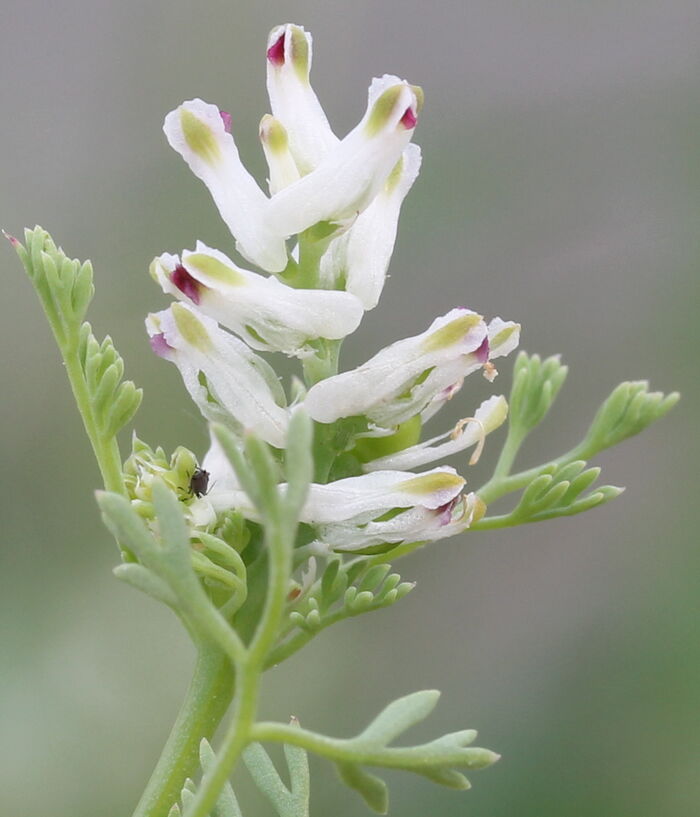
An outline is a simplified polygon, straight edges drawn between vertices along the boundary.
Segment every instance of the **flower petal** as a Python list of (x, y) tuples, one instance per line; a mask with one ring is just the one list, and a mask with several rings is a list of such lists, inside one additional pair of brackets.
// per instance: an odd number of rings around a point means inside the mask
[(308, 497), (301, 514), (301, 521), (311, 524), (338, 522), (369, 515), (370, 520), (394, 508), (411, 508), (417, 506), (434, 510), (446, 504), (459, 495), (465, 483), (464, 479), (458, 475), (454, 469), (444, 466), (418, 475), (402, 471), (377, 471), (373, 473), (339, 480), (324, 485), (318, 484), (311, 485)]
[(339, 141), (332, 131), (322, 107), (309, 82), (309, 76), (312, 59), (312, 36), (301, 27), (290, 23), (273, 28), (268, 39), (267, 62), (267, 86), (273, 115), (286, 129), (289, 139), (289, 148), (300, 174), (304, 175), (314, 169)]
[(287, 132), (281, 122), (267, 113), (260, 122), (259, 134), (264, 153), (268, 164), (269, 172), (269, 189), (271, 196), (292, 183), (298, 180), (300, 176), (299, 171), (290, 150)]
[(224, 254), (198, 241), (195, 251), (183, 251), (181, 262), (178, 256), (165, 253), (151, 264), (151, 273), (165, 291), (183, 301), (196, 305), (203, 313), (237, 334), (252, 348), (265, 351), (278, 351), (302, 357), (311, 353), (307, 342), (319, 338), (340, 339), (353, 332), (360, 323), (363, 313), (359, 300), (350, 293), (338, 291), (294, 289), (273, 277), (267, 277), (239, 268)]
[(210, 493), (240, 490), (240, 484), (232, 466), (217, 438), (210, 429), (210, 447), (202, 462), (201, 468), (209, 474)]
[(474, 493), (456, 498), (442, 507), (434, 510), (421, 507), (410, 508), (387, 519), (372, 520), (364, 524), (358, 524), (352, 521), (318, 526), (317, 531), (317, 543), (325, 549), (340, 551), (361, 551), (383, 545), (397, 545), (403, 543), (424, 543), (438, 540), (459, 534), (468, 528), (483, 512), (483, 504)]
[(365, 471), (371, 471), (387, 469), (412, 469), (434, 461), (453, 455), (479, 443), (485, 435), (498, 428), (507, 418), (508, 406), (505, 397), (501, 395), (492, 397), (482, 403), (476, 411), (473, 419), (465, 423), (458, 424), (455, 429), (393, 454), (367, 462), (363, 467)]
[(511, 321), (503, 321), (499, 316), (490, 321), (488, 325), (489, 349), (489, 358), (491, 359), (507, 355), (518, 346), (520, 337), (520, 325)]
[(236, 247), (248, 260), (271, 272), (283, 271), (287, 263), (287, 253), (283, 237), (269, 228), (265, 216), (269, 201), (242, 163), (232, 135), (228, 133), (218, 108), (199, 99), (194, 99), (184, 103), (166, 116), (163, 128), (169, 143), (185, 160), (194, 174), (204, 182), (212, 195), (222, 217), (236, 239)]
[(283, 448), (290, 416), (283, 406), (284, 394), (274, 371), (263, 359), (251, 352), (243, 342), (219, 328), (214, 321), (183, 304), (176, 303), (166, 310), (148, 315), (147, 328), (151, 338), (158, 337), (167, 348), (165, 356), (178, 366), (187, 389), (204, 416), (211, 421), (226, 423), (239, 433), (250, 430), (275, 447)]
[(482, 365), (475, 353), (486, 338), (486, 326), (481, 316), (467, 309), (457, 308), (438, 318), (422, 334), (399, 341), (384, 349), (360, 367), (319, 382), (311, 388), (306, 398), (305, 405), (311, 417), (319, 422), (330, 423), (342, 417), (364, 416), (383, 428), (389, 428), (404, 422), (422, 411), (436, 395)]
[(349, 230), (333, 242), (321, 262), (323, 280), (346, 280), (346, 290), (360, 298), (366, 311), (374, 308), (377, 304), (382, 291), (396, 238), (400, 210), (404, 199), (418, 175), (421, 163), (421, 151), (417, 145), (409, 144), (404, 150), (401, 158), (387, 179), (385, 185), (372, 202), (358, 217)]
[(352, 218), (367, 207), (381, 189), (411, 138), (416, 119), (405, 120), (406, 112), (411, 111), (415, 116), (419, 103), (417, 89), (396, 77), (386, 76), (373, 82), (370, 88), (367, 112), (359, 124), (332, 150), (324, 158), (312, 172), (277, 193), (270, 201), (269, 212), (270, 227), (278, 233), (287, 236), (299, 233), (319, 222), (325, 221), (336, 222)]

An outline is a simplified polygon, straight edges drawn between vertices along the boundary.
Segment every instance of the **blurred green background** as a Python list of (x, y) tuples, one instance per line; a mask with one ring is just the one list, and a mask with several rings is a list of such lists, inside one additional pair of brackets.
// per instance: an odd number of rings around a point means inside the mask
[[(523, 322), (523, 347), (546, 355), (561, 352), (572, 373), (548, 424), (523, 454), (527, 466), (574, 443), (601, 399), (619, 380), (649, 377), (655, 388), (684, 391), (684, 400), (664, 423), (601, 458), (605, 481), (629, 486), (622, 499), (582, 517), (444, 542), (400, 565), (419, 585), (404, 602), (391, 610), (344, 624), (268, 677), (263, 708), (268, 717), (298, 716), (312, 728), (348, 735), (392, 697), (425, 687), (442, 688), (444, 698), (423, 734), (476, 725), (481, 743), (504, 754), (496, 768), (472, 775), (473, 791), (458, 794), (405, 775), (391, 775), (393, 815), (469, 815), (484, 817), (688, 817), (700, 813), (700, 665), (696, 474), (698, 439), (698, 123), (700, 8), (695, 0), (415, 2), (149, 2), (3, 0), (0, 36), (0, 225), (15, 233), (38, 221), (73, 255), (94, 260), (98, 290), (90, 318), (99, 333), (110, 332), (146, 397), (136, 425), (140, 437), (170, 448), (181, 442), (203, 453), (205, 430), (174, 369), (149, 353), (142, 318), (166, 302), (145, 272), (152, 256), (203, 241), (229, 251), (232, 243), (205, 190), (164, 142), (161, 119), (182, 100), (198, 95), (231, 111), (243, 159), (264, 178), (256, 125), (264, 112), (264, 43), (271, 25), (293, 19), (315, 35), (314, 84), (338, 133), (347, 132), (363, 113), (368, 79), (389, 70), (425, 87), (427, 103), (415, 138), (424, 149), (424, 169), (404, 209), (398, 245), (383, 300), (344, 349), (343, 365), (350, 368), (393, 339), (420, 331), (437, 315), (458, 304)], [(1, 250), (2, 454), (0, 581), (0, 816), (123, 817), (131, 812), (164, 740), (188, 680), (193, 652), (172, 616), (111, 577), (117, 551), (99, 520), (91, 494), (99, 479), (41, 310), (9, 246)], [(349, 817), (366, 813), (363, 804), (340, 786), (327, 764), (315, 762), (312, 814)], [(489, 393), (487, 383), (470, 383), (432, 428), (445, 428)], [(263, 817), (271, 810), (253, 798), (246, 816)], [(475, 488), (486, 475), (488, 459), (468, 477)], [(507, 389), (511, 369), (507, 361), (494, 388)]]

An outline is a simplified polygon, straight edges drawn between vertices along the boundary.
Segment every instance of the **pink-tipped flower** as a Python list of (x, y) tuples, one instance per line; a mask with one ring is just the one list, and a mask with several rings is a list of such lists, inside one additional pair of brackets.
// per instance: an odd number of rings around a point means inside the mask
[(290, 23), (273, 28), (269, 35), (267, 53), (267, 87), (273, 116), (283, 127), (288, 135), (290, 152), (301, 175), (308, 173), (317, 166), (339, 141), (332, 131), (322, 107), (310, 84), (309, 77), (312, 59), (312, 36), (301, 27)]
[[(373, 81), (369, 90), (367, 110), (362, 120), (349, 134), (330, 150), (312, 171), (280, 191), (271, 199), (269, 209), (269, 222), (273, 230), (285, 236), (297, 234), (322, 221), (341, 222), (353, 218), (367, 207), (383, 187), (412, 137), (413, 127), (407, 128), (405, 115), (409, 109), (417, 114), (421, 98), (420, 90), (395, 76), (386, 75)], [(283, 117), (276, 114), (282, 123), (290, 130)]]
[(283, 236), (269, 227), (266, 215), (269, 200), (242, 164), (232, 134), (228, 133), (220, 109), (197, 98), (184, 103), (165, 117), (164, 130), (169, 143), (185, 160), (195, 175), (203, 181), (209, 190), (224, 221), (236, 239), (236, 247), (246, 259), (270, 272), (280, 272), (285, 268), (288, 259)]
[(362, 305), (352, 293), (338, 291), (295, 289), (272, 277), (267, 277), (239, 268), (223, 253), (198, 242), (195, 251), (183, 251), (182, 258), (166, 253), (155, 259), (151, 266), (151, 274), (166, 292), (185, 302), (197, 306), (201, 312), (234, 332), (252, 348), (263, 351), (279, 351), (291, 356), (304, 357), (312, 353), (309, 343), (320, 338), (338, 340), (353, 332), (359, 324), (363, 315)]
[(305, 400), (307, 410), (313, 419), (323, 423), (330, 423), (342, 417), (363, 416), (380, 429), (392, 429), (421, 413), (436, 397), (482, 365), (474, 354), (487, 335), (487, 327), (481, 316), (467, 309), (457, 308), (436, 319), (424, 333), (391, 344), (358, 368), (329, 378), (318, 383), (311, 388)]
[(218, 327), (215, 322), (184, 304), (176, 303), (166, 310), (148, 315), (146, 323), (148, 332), (155, 350), (178, 367), (188, 391), (205, 418), (211, 421), (224, 423), (238, 433), (250, 430), (275, 447), (282, 448), (285, 442), (289, 416), (285, 404), (285, 397), (276, 374), (269, 364), (250, 350), (244, 343)]

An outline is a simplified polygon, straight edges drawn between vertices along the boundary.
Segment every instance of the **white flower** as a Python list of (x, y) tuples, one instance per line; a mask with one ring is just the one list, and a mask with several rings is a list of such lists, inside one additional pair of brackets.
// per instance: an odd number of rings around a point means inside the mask
[[(477, 353), (484, 366), (484, 375), (489, 381), (493, 380), (498, 373), (490, 360), (508, 354), (518, 346), (520, 334), (520, 324), (508, 321), (504, 321), (500, 318), (494, 318), (487, 326), (487, 337)], [(421, 421), (426, 422), (439, 411), (446, 402), (453, 398), (460, 389), (464, 378), (460, 377), (441, 391), (437, 392), (421, 412)]]
[[(482, 505), (473, 494), (461, 496), (466, 481), (451, 468), (443, 466), (421, 474), (392, 470), (378, 471), (325, 484), (312, 484), (299, 520), (314, 527), (318, 542), (326, 548), (341, 549), (360, 549), (387, 542), (392, 543), (435, 540), (455, 534), (467, 528)], [(248, 518), (257, 519), (257, 512), (244, 492), (236, 488), (226, 491), (212, 491), (207, 498), (218, 511), (235, 508)], [(284, 492), (286, 485), (280, 485), (279, 490)]]
[(196, 306), (203, 313), (237, 334), (252, 348), (264, 351), (278, 351), (302, 357), (312, 353), (306, 342), (319, 338), (341, 339), (356, 329), (364, 313), (358, 298), (348, 292), (294, 289), (273, 277), (267, 277), (238, 268), (227, 256), (198, 242), (194, 252), (184, 250), (181, 261), (177, 255), (163, 254), (151, 264), (151, 273), (165, 292)]
[(384, 349), (358, 368), (329, 378), (314, 385), (306, 396), (305, 405), (311, 417), (321, 423), (330, 423), (342, 417), (365, 416), (378, 427), (386, 429), (393, 428), (420, 413), (439, 395), (485, 363), (484, 347), (487, 337), (487, 328), (481, 316), (467, 309), (457, 308), (436, 319), (426, 331), (419, 335), (396, 342)]
[(320, 263), (322, 280), (345, 281), (346, 290), (356, 295), (362, 302), (366, 310), (374, 308), (377, 304), (383, 288), (396, 237), (401, 206), (419, 172), (421, 163), (421, 151), (417, 145), (409, 144), (404, 150), (401, 158), (372, 202), (358, 217), (348, 231), (333, 241)]
[(309, 76), (312, 59), (312, 38), (302, 27), (291, 24), (274, 27), (269, 36), (267, 51), (267, 87), (273, 116), (284, 128), (289, 140), (289, 149), (300, 175), (305, 175), (315, 168), (321, 161), (339, 142), (330, 127), (325, 114), (309, 82)]
[[(350, 519), (367, 521), (397, 508), (407, 509), (418, 506), (435, 511), (457, 498), (466, 482), (453, 468), (442, 466), (417, 475), (406, 471), (386, 470), (338, 480), (325, 484), (312, 483), (308, 495), (300, 514), (300, 521), (312, 525), (342, 522)], [(228, 484), (226, 489), (209, 494), (219, 510), (237, 509), (250, 518), (256, 519), (256, 512), (251, 502), (240, 488), (232, 487), (226, 466), (222, 461), (212, 462), (212, 479), (221, 472)], [(279, 484), (279, 492), (284, 492), (287, 484)]]
[(333, 148), (329, 150), (312, 171), (275, 194), (270, 201), (268, 212), (269, 225), (273, 231), (284, 236), (297, 234), (322, 221), (342, 222), (353, 218), (369, 205), (382, 188), (411, 138), (416, 124), (421, 95), (420, 90), (393, 76), (386, 75), (371, 83), (366, 114), (357, 126)]
[(505, 397), (501, 395), (491, 397), (480, 405), (473, 418), (468, 418), (459, 422), (452, 430), (400, 451), (365, 463), (363, 467), (366, 472), (385, 469), (412, 469), (437, 460), (453, 455), (473, 446), (479, 447), (483, 442), (486, 435), (500, 427), (507, 417), (508, 407)]
[(223, 116), (218, 108), (199, 99), (194, 99), (184, 103), (165, 117), (164, 130), (169, 143), (185, 160), (195, 175), (203, 181), (209, 190), (224, 221), (236, 239), (236, 247), (246, 259), (270, 272), (280, 272), (287, 266), (287, 253), (282, 233), (272, 231), (266, 217), (269, 200), (242, 164), (232, 135), (227, 131)]
[(301, 515), (302, 521), (312, 524), (333, 523), (360, 519), (368, 521), (394, 509), (419, 507), (435, 510), (444, 506), (458, 496), (466, 481), (452, 468), (443, 466), (418, 475), (403, 471), (385, 470), (339, 480), (324, 485), (318, 484), (312, 485)]
[(317, 538), (316, 543), (319, 550), (354, 551), (366, 552), (381, 546), (409, 543), (426, 543), (457, 535), (470, 527), (472, 523), (483, 516), (484, 505), (474, 493), (460, 495), (438, 509), (431, 509), (421, 506), (416, 506), (395, 514), (391, 514), (369, 521), (355, 520), (319, 526), (316, 530)]
[(215, 322), (185, 304), (175, 303), (167, 310), (149, 315), (146, 323), (152, 347), (157, 354), (175, 363), (180, 371), (186, 388), (204, 416), (211, 421), (224, 423), (238, 432), (250, 430), (275, 447), (282, 448), (285, 442), (289, 416), (283, 391), (276, 374), (269, 364), (253, 352), (241, 341), (218, 327)]

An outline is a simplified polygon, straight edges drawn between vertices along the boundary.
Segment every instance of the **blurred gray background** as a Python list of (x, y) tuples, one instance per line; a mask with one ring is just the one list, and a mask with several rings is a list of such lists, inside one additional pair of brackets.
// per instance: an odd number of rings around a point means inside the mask
[[(473, 792), (457, 794), (405, 775), (391, 775), (393, 815), (688, 817), (700, 813), (700, 669), (697, 505), (698, 115), (700, 11), (696, 0), (401, 2), (144, 2), (2, 0), (0, 39), (0, 225), (13, 233), (40, 222), (71, 255), (94, 260), (98, 290), (90, 318), (99, 333), (111, 332), (135, 381), (148, 388), (136, 429), (148, 442), (204, 450), (205, 431), (173, 368), (149, 353), (143, 315), (166, 304), (146, 273), (153, 255), (192, 246), (197, 238), (228, 251), (232, 243), (205, 190), (164, 142), (163, 115), (185, 99), (198, 95), (232, 112), (238, 148), (260, 179), (265, 175), (256, 126), (266, 107), (263, 52), (268, 29), (291, 19), (315, 35), (313, 82), (338, 134), (348, 131), (363, 112), (369, 78), (391, 71), (425, 87), (426, 105), (415, 137), (424, 149), (423, 171), (405, 206), (390, 280), (381, 303), (344, 347), (343, 365), (350, 368), (393, 339), (420, 331), (437, 315), (458, 304), (523, 322), (522, 347), (545, 355), (561, 352), (571, 377), (548, 424), (523, 454), (527, 466), (575, 443), (598, 403), (619, 380), (649, 377), (655, 388), (684, 391), (683, 403), (662, 424), (601, 458), (605, 481), (629, 486), (619, 501), (582, 517), (444, 542), (399, 565), (418, 587), (400, 606), (344, 625), (268, 676), (263, 707), (266, 716), (298, 715), (309, 726), (343, 736), (356, 729), (392, 697), (429, 686), (443, 689), (443, 700), (422, 735), (468, 726), (480, 728), (480, 742), (504, 754), (496, 768), (472, 775)], [(4, 817), (125, 817), (134, 806), (171, 723), (189, 677), (192, 651), (172, 616), (111, 577), (117, 551), (99, 521), (92, 495), (99, 479), (41, 309), (10, 248), (0, 248), (3, 295), (0, 308), (2, 467), (0, 577), (0, 814)], [(312, 815), (349, 817), (366, 813), (363, 804), (339, 785), (327, 763), (315, 762)], [(490, 392), (486, 383), (470, 383), (432, 428), (444, 429)], [(252, 796), (247, 816), (262, 817), (271, 811)], [(474, 488), (487, 476), (488, 457), (469, 477)], [(507, 389), (511, 363), (504, 362), (495, 388)]]

